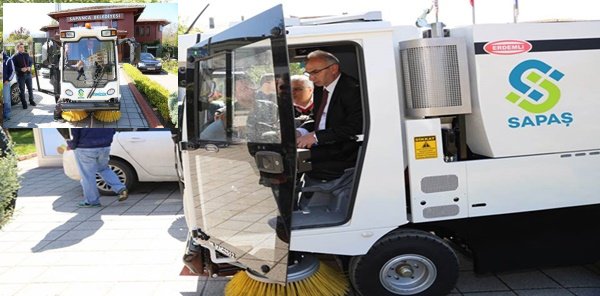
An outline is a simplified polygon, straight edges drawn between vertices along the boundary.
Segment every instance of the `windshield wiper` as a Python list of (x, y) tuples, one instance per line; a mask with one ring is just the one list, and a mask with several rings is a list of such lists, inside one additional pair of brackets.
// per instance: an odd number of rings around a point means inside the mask
[(94, 79), (94, 83), (91, 90), (88, 95), (87, 97), (88, 99), (92, 97), (100, 81), (105, 74), (104, 67), (105, 69), (104, 65), (100, 65), (96, 60), (94, 63), (96, 68), (93, 79)]

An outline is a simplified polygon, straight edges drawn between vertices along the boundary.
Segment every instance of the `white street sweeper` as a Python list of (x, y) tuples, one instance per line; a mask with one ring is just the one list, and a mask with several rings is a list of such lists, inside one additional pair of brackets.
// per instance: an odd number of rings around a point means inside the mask
[[(117, 121), (120, 117), (120, 89), (118, 63), (118, 45), (123, 40), (118, 40), (118, 30), (104, 26), (94, 27), (89, 22), (82, 26), (60, 31), (61, 53), (59, 64), (61, 72), (60, 87), (61, 92), (57, 104), (66, 120), (77, 121), (87, 117), (87, 112), (94, 112), (94, 116), (101, 121)], [(126, 39), (132, 47), (133, 43)]]
[[(600, 21), (492, 24), (445, 29), (441, 23), (430, 24), (429, 28), (395, 27), (382, 20), (379, 13), (333, 18), (284, 20), (281, 5), (213, 36), (203, 37), (187, 50), (185, 74), (180, 81), (186, 88), (179, 146), (184, 196), (184, 212), (190, 232), (184, 261), (192, 272), (224, 275), (239, 271), (225, 290), (227, 295), (342, 295), (348, 291), (343, 279), (347, 277), (355, 290), (363, 295), (445, 295), (455, 286), (459, 272), (457, 249), (473, 257), (476, 272), (593, 262), (600, 259), (600, 230), (596, 222), (600, 213), (600, 83), (597, 72), (600, 67)], [(335, 54), (343, 72), (357, 80), (360, 86), (364, 122), (362, 135), (355, 135), (361, 149), (350, 182), (342, 187), (325, 185), (307, 189), (299, 186), (302, 173), (311, 170), (310, 150), (297, 150), (289, 74), (302, 73), (306, 54), (318, 49)], [(246, 92), (259, 89), (257, 84), (265, 74), (274, 74), (276, 100), (257, 99), (264, 107), (248, 107)], [(324, 254), (339, 257), (345, 272), (339, 275), (318, 259)], [(315, 192), (307, 206), (298, 209), (297, 202), (308, 191)]]

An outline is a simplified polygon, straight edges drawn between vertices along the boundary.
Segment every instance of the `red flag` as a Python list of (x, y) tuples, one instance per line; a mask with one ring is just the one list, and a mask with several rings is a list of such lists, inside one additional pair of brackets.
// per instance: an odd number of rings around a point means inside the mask
[(474, 0), (468, 0), (470, 1), (470, 5), (473, 6), (474, 6)]

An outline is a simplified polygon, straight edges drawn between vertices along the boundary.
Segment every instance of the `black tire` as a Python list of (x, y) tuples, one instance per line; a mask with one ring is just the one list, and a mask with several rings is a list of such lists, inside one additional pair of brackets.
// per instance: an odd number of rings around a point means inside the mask
[(405, 295), (434, 296), (447, 295), (456, 284), (459, 272), (459, 263), (455, 252), (444, 240), (430, 233), (418, 230), (400, 229), (387, 235), (374, 244), (366, 255), (353, 257), (349, 262), (349, 276), (354, 288), (364, 296), (371, 295)]
[(18, 104), (21, 102), (20, 97), (20, 90), (18, 86), (18, 83), (16, 83), (11, 86), (11, 106), (13, 106)]
[[(120, 181), (125, 185), (128, 190), (132, 189), (136, 185), (137, 181), (137, 176), (133, 168), (128, 163), (124, 161), (119, 159), (111, 158), (109, 161), (109, 166), (118, 176)], [(96, 181), (98, 189), (101, 195), (117, 195), (110, 188), (102, 178), (97, 173), (96, 177)]]

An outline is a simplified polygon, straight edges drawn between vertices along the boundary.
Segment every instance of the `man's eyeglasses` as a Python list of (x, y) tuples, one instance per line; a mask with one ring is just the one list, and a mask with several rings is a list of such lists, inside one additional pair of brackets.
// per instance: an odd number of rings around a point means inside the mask
[(331, 64), (323, 68), (318, 70), (314, 70), (310, 72), (306, 72), (305, 70), (304, 74), (305, 76), (309, 76), (313, 75), (313, 76), (318, 74), (322, 71), (336, 64), (337, 63), (332, 63), (334, 64)]

